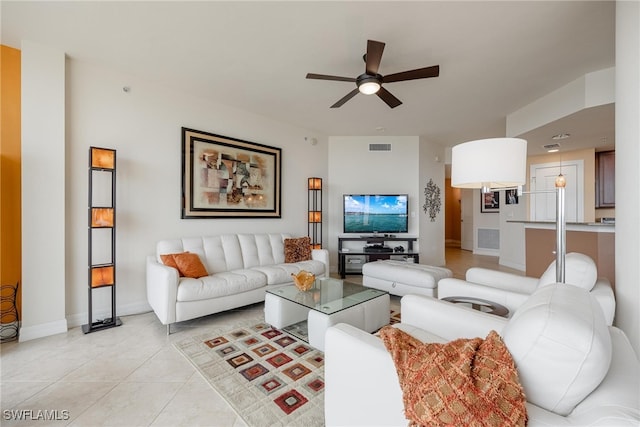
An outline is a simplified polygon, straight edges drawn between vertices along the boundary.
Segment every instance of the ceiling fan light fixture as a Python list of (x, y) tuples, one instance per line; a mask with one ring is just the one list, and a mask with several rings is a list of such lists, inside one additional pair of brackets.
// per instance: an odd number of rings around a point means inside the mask
[(380, 82), (375, 78), (368, 79), (364, 79), (358, 83), (358, 88), (360, 92), (366, 95), (371, 95), (376, 93), (380, 90), (381, 86)]

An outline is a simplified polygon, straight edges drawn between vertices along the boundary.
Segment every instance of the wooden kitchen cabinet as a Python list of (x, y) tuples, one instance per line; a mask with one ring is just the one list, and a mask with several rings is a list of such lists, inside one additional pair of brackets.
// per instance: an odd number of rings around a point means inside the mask
[(596, 195), (595, 208), (611, 208), (615, 207), (615, 151), (596, 152)]

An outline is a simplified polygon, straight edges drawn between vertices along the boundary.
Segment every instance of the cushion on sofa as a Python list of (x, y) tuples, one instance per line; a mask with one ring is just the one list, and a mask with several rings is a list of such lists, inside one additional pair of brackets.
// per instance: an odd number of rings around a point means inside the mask
[(380, 335), (394, 362), (403, 394), (405, 413), (412, 425), (442, 425), (525, 426), (527, 421), (527, 412), (524, 393), (518, 379), (518, 375), (510, 354), (499, 335), (492, 330), (485, 340), (478, 338), (468, 339), (462, 338), (446, 343), (426, 343), (396, 328), (387, 326), (380, 331)]
[(178, 270), (180, 277), (199, 278), (209, 275), (200, 258), (197, 254), (186, 252), (181, 253), (165, 254), (160, 255), (163, 264), (174, 268)]
[[(573, 285), (590, 291), (595, 286), (597, 279), (597, 267), (592, 258), (584, 254), (572, 252), (565, 255), (565, 283)], [(554, 261), (549, 266), (538, 281), (538, 287), (556, 283), (556, 262)]]
[(311, 259), (311, 246), (310, 237), (301, 237), (299, 238), (288, 238), (284, 239), (284, 245), (285, 263), (294, 263)]
[(213, 298), (217, 298), (246, 292), (263, 287), (266, 283), (266, 277), (260, 272), (249, 269), (243, 269), (230, 272), (225, 272), (217, 273), (197, 279), (189, 278), (181, 278), (178, 286), (177, 297), (177, 301), (196, 301)]
[(528, 401), (542, 408), (560, 415), (567, 415), (588, 395), (598, 386), (608, 371), (612, 355), (610, 334), (601, 308), (593, 296), (584, 289), (569, 284), (551, 284), (538, 289), (518, 308), (502, 331), (503, 338), (517, 366), (519, 377), (527, 396)]

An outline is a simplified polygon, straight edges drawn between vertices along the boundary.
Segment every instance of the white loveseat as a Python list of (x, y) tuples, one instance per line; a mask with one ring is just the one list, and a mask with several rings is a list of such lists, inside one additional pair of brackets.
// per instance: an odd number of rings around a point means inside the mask
[[(510, 313), (514, 313), (520, 305), (526, 301), (535, 290), (543, 286), (556, 282), (556, 264), (554, 260), (539, 278), (528, 277), (490, 269), (476, 267), (468, 269), (464, 280), (452, 278), (446, 278), (439, 281), (438, 286), (438, 298), (459, 296), (478, 298), (498, 303), (508, 308)], [(593, 259), (584, 254), (574, 252), (566, 254), (565, 260), (565, 282), (590, 291), (601, 306), (608, 325), (612, 325), (614, 320), (616, 305), (613, 289), (609, 280), (604, 277), (598, 277), (597, 267)]]
[[(296, 274), (301, 270), (312, 272), (318, 277), (328, 276), (329, 272), (328, 250), (316, 249), (311, 251), (311, 260), (301, 261), (293, 263), (285, 263), (285, 239), (292, 237), (287, 234), (227, 234), (215, 236), (196, 237), (158, 241), (155, 255), (147, 257), (146, 265), (147, 299), (160, 321), (166, 325), (169, 334), (171, 324), (259, 302), (265, 300), (265, 293), (268, 288), (292, 283), (291, 274)], [(177, 269), (163, 264), (161, 255), (180, 253), (197, 253), (209, 276), (198, 278), (180, 277)]]
[[(514, 359), (527, 400), (528, 426), (638, 426), (640, 422), (640, 363), (626, 336), (620, 329), (607, 325), (600, 306), (589, 292), (571, 285), (554, 284), (537, 289), (516, 311), (510, 320), (437, 299), (416, 295), (404, 296), (401, 301), (402, 323), (394, 325), (424, 342), (448, 342), (458, 338), (486, 337), (491, 330), (498, 331)], [(325, 421), (327, 426), (406, 426), (401, 388), (391, 356), (379, 338), (346, 324), (340, 324), (328, 329), (325, 339)]]

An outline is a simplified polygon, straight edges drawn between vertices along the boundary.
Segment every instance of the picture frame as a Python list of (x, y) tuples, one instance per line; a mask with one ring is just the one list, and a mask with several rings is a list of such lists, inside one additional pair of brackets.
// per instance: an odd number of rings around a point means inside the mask
[(281, 149), (276, 147), (182, 127), (182, 198), (181, 219), (204, 218), (281, 218)]
[(480, 196), (481, 206), (481, 213), (499, 213), (499, 207), (500, 203), (499, 202), (500, 197), (499, 191), (492, 191), (484, 194), (481, 190)]
[(518, 198), (518, 190), (516, 189), (507, 189), (509, 190), (505, 190), (505, 204), (509, 205), (512, 204), (517, 204), (519, 203)]

